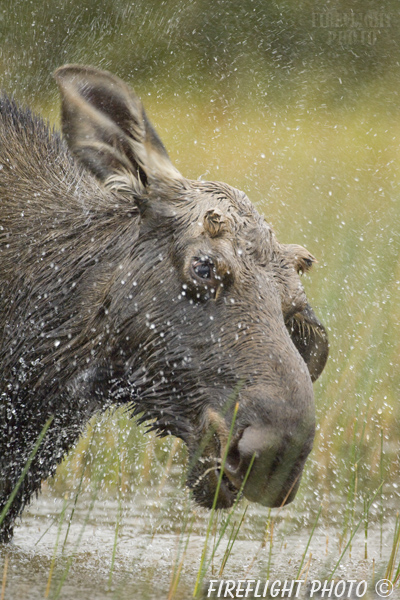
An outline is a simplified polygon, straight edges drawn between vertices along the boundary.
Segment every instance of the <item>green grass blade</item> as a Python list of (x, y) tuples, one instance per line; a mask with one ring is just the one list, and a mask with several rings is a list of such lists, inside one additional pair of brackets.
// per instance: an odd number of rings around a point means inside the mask
[(304, 552), (302, 558), (300, 565), (300, 566), (297, 573), (296, 580), (298, 580), (306, 557), (309, 546), (319, 519), (322, 509), (322, 505), (321, 503), (312, 529)]
[(204, 566), (208, 547), (208, 542), (214, 518), (218, 497), (223, 475), (224, 468), (229, 448), (229, 446), (233, 433), (234, 425), (239, 407), (239, 402), (236, 402), (232, 421), (227, 440), (224, 453), (222, 458), (219, 476), (212, 506), (202, 553), (194, 590), (193, 597), (197, 596), (201, 582), (204, 576), (205, 570)]
[(374, 494), (372, 498), (368, 504), (356, 526), (353, 531), (347, 543), (335, 565), (328, 579), (328, 583), (331, 581), (347, 550), (350, 546), (352, 541), (362, 522), (365, 519), (366, 513), (370, 508), (375, 498), (381, 490), (381, 484)]
[(9, 498), (0, 515), (0, 527), (6, 515), (12, 503), (15, 498), (22, 483), (41, 444), (55, 416), (51, 416), (46, 422), (40, 433), (29, 457), (17, 482)]

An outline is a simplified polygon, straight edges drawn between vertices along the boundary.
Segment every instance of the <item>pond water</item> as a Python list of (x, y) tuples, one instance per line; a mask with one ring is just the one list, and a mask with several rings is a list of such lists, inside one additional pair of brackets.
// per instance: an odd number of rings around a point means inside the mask
[[(119, 500), (100, 495), (97, 499), (87, 493), (80, 496), (70, 520), (74, 499), (65, 504), (64, 499), (48, 489), (27, 509), (16, 528), (13, 543), (0, 549), (0, 576), (3, 580), (3, 600), (56, 598), (69, 599), (124, 599), (157, 600), (161, 598), (190, 599), (193, 595), (205, 541), (209, 512), (195, 507), (188, 499), (184, 490), (177, 490), (166, 486), (161, 497), (153, 490)], [(340, 502), (330, 502), (320, 517), (311, 510), (309, 500), (294, 504), (281, 511), (241, 503), (218, 548), (203, 580), (203, 597), (207, 597), (209, 579), (252, 579), (265, 581), (302, 579), (307, 581), (328, 579), (337, 564), (334, 580), (366, 580), (369, 588), (363, 598), (378, 598), (373, 590), (378, 580), (384, 577), (392, 549), (398, 498), (385, 503), (384, 518), (379, 517), (379, 502), (372, 504), (367, 518), (356, 511), (345, 534), (343, 526), (344, 518)], [(233, 525), (237, 528), (245, 509), (246, 514), (223, 571), (221, 570)], [(222, 528), (222, 521), (221, 516), (210, 533), (208, 558)], [(181, 569), (179, 581), (175, 587), (172, 582), (179, 565)], [(346, 545), (357, 526), (357, 531), (342, 558)], [(305, 583), (298, 597), (307, 597)], [(400, 598), (398, 586), (391, 597)], [(188, 517), (192, 526), (185, 528)], [(342, 520), (334, 518), (342, 514)]]

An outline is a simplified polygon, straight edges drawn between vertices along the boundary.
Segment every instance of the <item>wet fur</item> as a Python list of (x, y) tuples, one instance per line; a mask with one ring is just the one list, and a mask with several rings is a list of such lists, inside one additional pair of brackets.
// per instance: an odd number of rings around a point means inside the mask
[[(210, 406), (228, 419), (232, 412), (229, 399), (240, 381), (242, 409), (238, 417), (237, 429), (264, 420), (278, 431), (300, 425), (299, 442), (305, 449), (285, 488), (301, 469), (312, 443), (314, 429), (310, 377), (316, 379), (324, 367), (328, 350), (326, 332), (310, 308), (297, 273), (310, 267), (315, 258), (299, 246), (283, 246), (244, 194), (222, 183), (188, 181), (175, 170), (135, 95), (116, 77), (93, 70), (76, 67), (77, 78), (97, 78), (106, 90), (120, 86), (113, 106), (117, 127), (108, 116), (97, 117), (99, 102), (88, 105), (84, 83), (77, 92), (67, 77), (64, 83), (64, 136), (69, 146), (39, 118), (4, 97), (0, 104), (0, 397), (0, 512), (10, 494), (45, 422), (52, 415), (53, 423), (4, 522), (0, 540), (10, 540), (15, 518), (79, 437), (86, 422), (94, 413), (111, 405), (127, 405), (162, 434), (176, 434), (186, 442), (193, 460), (208, 427), (205, 412)], [(190, 466), (189, 482), (199, 503), (211, 505), (215, 484), (204, 476), (208, 460), (215, 464), (217, 448), (211, 443), (200, 462)], [(212, 256), (218, 275), (216, 289), (194, 283), (190, 272), (192, 256), (202, 254)], [(98, 118), (114, 131), (89, 144), (93, 119)], [(88, 122), (78, 121), (89, 133), (81, 137), (74, 112), (86, 111)], [(132, 127), (125, 100), (132, 113), (141, 115)], [(227, 501), (221, 498), (221, 506), (232, 504), (229, 490)], [(280, 406), (276, 399), (286, 395), (287, 403)], [(265, 400), (258, 391), (265, 388)]]

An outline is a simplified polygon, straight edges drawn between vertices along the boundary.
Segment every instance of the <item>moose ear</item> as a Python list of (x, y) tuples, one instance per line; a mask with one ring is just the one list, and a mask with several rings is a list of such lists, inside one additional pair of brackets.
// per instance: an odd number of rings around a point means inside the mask
[(328, 337), (325, 329), (318, 319), (308, 304), (303, 311), (296, 313), (286, 322), (286, 326), (298, 351), (307, 365), (312, 381), (317, 380), (324, 368), (328, 357), (329, 349)]
[(64, 136), (70, 149), (77, 159), (105, 184), (117, 190), (130, 191), (141, 194), (154, 181), (183, 179), (180, 174), (171, 163), (166, 150), (157, 134), (148, 120), (141, 102), (134, 92), (120, 79), (107, 72), (77, 65), (66, 65), (56, 70), (54, 76), (60, 88), (62, 99), (62, 127)]

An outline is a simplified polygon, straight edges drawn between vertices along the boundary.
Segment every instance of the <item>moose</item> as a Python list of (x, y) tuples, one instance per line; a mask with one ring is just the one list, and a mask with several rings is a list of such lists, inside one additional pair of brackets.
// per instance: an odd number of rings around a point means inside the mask
[[(78, 438), (91, 416), (110, 407), (125, 405), (140, 422), (145, 422), (161, 436), (171, 434), (182, 439), (189, 449), (187, 484), (195, 501), (205, 507), (229, 508), (239, 493), (251, 501), (277, 508), (294, 500), (304, 465), (312, 447), (316, 425), (312, 383), (321, 374), (328, 356), (328, 335), (308, 302), (300, 277), (316, 260), (303, 246), (279, 243), (273, 231), (244, 193), (224, 183), (187, 180), (174, 166), (135, 92), (114, 74), (86, 66), (66, 65), (54, 72), (62, 97), (62, 137), (40, 118), (4, 95), (0, 102), (0, 488), (1, 542), (10, 541), (16, 518)], [(46, 423), (50, 423), (44, 437), (39, 437)]]

